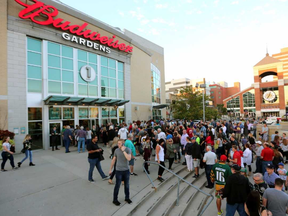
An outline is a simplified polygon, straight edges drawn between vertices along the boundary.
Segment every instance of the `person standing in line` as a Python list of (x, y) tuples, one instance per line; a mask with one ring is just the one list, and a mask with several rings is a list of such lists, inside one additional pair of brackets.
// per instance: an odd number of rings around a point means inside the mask
[(127, 138), (128, 131), (124, 126), (124, 124), (121, 129), (118, 131), (118, 135), (120, 139), (126, 140)]
[(232, 174), (231, 171), (230, 167), (227, 165), (226, 164), (227, 157), (225, 155), (221, 155), (220, 157), (220, 161), (214, 165), (211, 171), (210, 178), (212, 183), (216, 182), (215, 183), (215, 191), (216, 202), (218, 213), (218, 215), (222, 215), (223, 213), (223, 211), (221, 209), (221, 196), (227, 180), (230, 175)]
[(262, 128), (262, 132), (260, 133), (262, 137), (262, 139), (265, 143), (266, 142), (268, 141), (269, 131), (269, 130), (266, 123), (265, 123)]
[(130, 149), (132, 153), (131, 156), (131, 160), (129, 161), (130, 169), (130, 174), (135, 176), (139, 176), (135, 173), (134, 172), (134, 166), (136, 154), (136, 150), (135, 147), (132, 142), (133, 136), (133, 134), (131, 133), (129, 134), (128, 135), (128, 139), (126, 139), (124, 146)]
[(195, 171), (195, 176), (194, 174), (193, 178), (198, 178), (199, 176), (199, 169), (201, 157), (201, 150), (200, 146), (196, 141), (195, 143), (195, 139), (192, 139), (192, 156), (193, 164)]
[(60, 150), (58, 147), (58, 142), (59, 134), (57, 132), (57, 128), (54, 126), (51, 132), (51, 139), (52, 151), (54, 151), (54, 147), (57, 149), (55, 150)]
[(249, 171), (248, 176), (252, 175), (251, 174), (252, 168), (251, 170), (252, 155), (252, 151), (250, 150), (250, 146), (251, 145), (247, 144), (245, 145), (245, 149), (243, 153), (243, 162), (245, 169), (247, 164)]
[(86, 139), (87, 145), (91, 143), (92, 139), (92, 132), (87, 126), (86, 131)]
[(95, 182), (93, 178), (93, 172), (95, 167), (95, 165), (97, 169), (102, 178), (102, 180), (108, 180), (109, 178), (109, 177), (105, 175), (101, 167), (101, 162), (100, 164), (101, 158), (101, 154), (103, 154), (101, 147), (100, 149), (97, 143), (98, 140), (97, 136), (93, 138), (92, 142), (87, 145), (88, 157), (88, 161), (90, 165), (88, 176), (88, 181), (92, 183), (94, 183)]
[(158, 173), (158, 177), (157, 179), (161, 182), (165, 181), (164, 180), (162, 177), (162, 175), (164, 171), (165, 163), (165, 159), (164, 150), (163, 146), (165, 142), (164, 139), (160, 139), (158, 145), (157, 143), (156, 150), (155, 161), (159, 162), (157, 163), (159, 164), (163, 166), (163, 167), (160, 166), (159, 165)]
[(112, 125), (109, 126), (108, 135), (108, 145), (111, 149), (112, 143), (113, 145), (113, 140), (115, 136), (115, 131)]
[(217, 157), (215, 153), (213, 151), (212, 153), (212, 148), (211, 146), (207, 146), (206, 148), (206, 152), (203, 159), (203, 162), (206, 163), (205, 171), (208, 185), (204, 186), (207, 188), (212, 189), (213, 187), (213, 183), (212, 183), (210, 178), (211, 172), (212, 169), (215, 164), (216, 162), (217, 164)]
[(23, 142), (23, 148), (25, 151), (25, 156), (20, 163), (19, 161), (18, 163), (18, 167), (21, 167), (21, 165), (28, 157), (29, 155), (29, 162), (30, 160), (29, 166), (35, 166), (35, 165), (32, 160), (32, 139), (30, 135), (28, 133), (25, 137), (24, 141)]
[(82, 146), (82, 152), (86, 151), (85, 150), (85, 145), (86, 135), (86, 131), (84, 131), (84, 127), (82, 126), (81, 125), (80, 130), (77, 131), (78, 143), (78, 153), (80, 153), (81, 149), (81, 144)]
[(233, 158), (234, 159), (229, 159), (231, 158), (227, 159), (234, 164), (236, 164), (241, 167), (241, 155), (239, 151), (237, 151), (237, 147), (238, 146), (234, 145), (232, 146)]
[(267, 182), (266, 184), (263, 178), (263, 175), (260, 173), (255, 173), (253, 176), (254, 183), (253, 187), (258, 193), (259, 191), (260, 197), (260, 203), (262, 206), (262, 200), (263, 200), (262, 198), (265, 191), (268, 187)]
[[(287, 139), (284, 139), (280, 145), (280, 149), (281, 147), (280, 152), (282, 153), (284, 162), (286, 164), (288, 160), (288, 143)], [(285, 160), (284, 158), (285, 156)]]
[(145, 170), (146, 170), (148, 174), (150, 174), (149, 169), (148, 171), (149, 165), (147, 162), (150, 161), (151, 153), (152, 152), (151, 147), (151, 142), (150, 137), (147, 137), (145, 140), (143, 147), (143, 158), (146, 163), (144, 164)]
[(17, 169), (19, 167), (15, 167), (14, 163), (14, 159), (13, 154), (15, 153), (10, 150), (12, 145), (9, 143), (10, 137), (6, 136), (6, 138), (5, 136), (2, 142), (2, 149), (3, 147), (1, 155), (2, 156), (1, 171), (3, 172), (8, 171), (4, 169), (5, 167), (6, 161), (9, 159), (13, 170)]
[(71, 126), (67, 125), (63, 133), (63, 137), (65, 148), (65, 153), (70, 153), (69, 149), (70, 143), (72, 140), (72, 133), (70, 129), (70, 127)]
[(274, 152), (270, 147), (269, 149), (269, 145), (266, 141), (264, 144), (264, 148), (261, 153), (262, 165), (262, 174), (264, 175), (266, 171), (266, 168), (268, 164), (272, 164), (272, 163), (274, 156)]
[(119, 138), (118, 143), (118, 148), (115, 150), (113, 159), (112, 160), (110, 167), (109, 175), (113, 174), (112, 173), (112, 170), (117, 159), (116, 170), (116, 181), (113, 194), (113, 203), (117, 206), (121, 205), (121, 204), (118, 200), (118, 195), (121, 182), (123, 179), (124, 183), (125, 201), (129, 204), (133, 203), (130, 199), (129, 184), (130, 175), (129, 166), (129, 162), (131, 159), (131, 150), (123, 145), (124, 144), (124, 140)]
[(256, 141), (256, 146), (257, 144), (256, 151), (256, 168), (255, 172), (252, 173), (262, 173), (262, 167), (261, 156), (262, 150), (265, 148), (262, 146), (262, 142), (260, 141)]
[(267, 188), (264, 193), (263, 198), (263, 206), (267, 208), (268, 210), (272, 212), (273, 216), (286, 216), (286, 213), (288, 213), (288, 195), (284, 192), (282, 190), (284, 182), (280, 178), (276, 178), (278, 179), (275, 179), (275, 188)]
[(172, 170), (172, 165), (174, 161), (176, 150), (174, 145), (173, 144), (173, 139), (171, 138), (169, 139), (167, 139), (166, 152), (169, 162), (169, 167), (168, 169)]
[(245, 176), (240, 174), (241, 167), (239, 165), (235, 164), (231, 167), (232, 174), (228, 178), (226, 182), (226, 184), (223, 191), (222, 199), (227, 198), (226, 212), (226, 216), (234, 216), (236, 211), (238, 212), (240, 216), (246, 216), (244, 205), (250, 192), (249, 181)]
[(185, 152), (185, 147), (187, 143), (187, 141), (186, 137), (188, 137), (188, 135), (186, 131), (187, 130), (183, 130), (183, 134), (182, 134), (180, 142), (181, 144), (181, 152), (184, 157), (184, 163), (183, 161), (182, 165), (186, 165)]
[(186, 140), (187, 142), (185, 148), (185, 156), (187, 167), (188, 172), (192, 172), (193, 168), (193, 164), (192, 151), (192, 147), (194, 143), (195, 145), (195, 139), (193, 136), (193, 144), (190, 137), (188, 136), (187, 135)]
[(266, 169), (266, 171), (264, 175), (264, 181), (268, 184), (269, 188), (274, 188), (275, 186), (275, 179), (279, 178), (279, 176), (274, 172), (274, 168), (273, 164), (267, 164)]

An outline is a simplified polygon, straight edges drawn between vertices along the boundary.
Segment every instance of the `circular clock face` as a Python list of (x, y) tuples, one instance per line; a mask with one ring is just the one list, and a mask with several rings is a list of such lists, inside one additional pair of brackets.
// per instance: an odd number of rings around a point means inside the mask
[(276, 96), (275, 92), (271, 91), (266, 91), (263, 95), (264, 100), (271, 102), (272, 101), (276, 98)]

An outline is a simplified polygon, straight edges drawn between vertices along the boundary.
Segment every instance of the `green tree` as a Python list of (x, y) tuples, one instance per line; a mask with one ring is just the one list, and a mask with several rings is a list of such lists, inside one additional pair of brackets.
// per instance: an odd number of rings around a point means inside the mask
[(223, 104), (217, 104), (217, 107), (218, 113), (220, 116), (225, 115), (227, 115), (227, 108), (223, 106), (225, 105)]

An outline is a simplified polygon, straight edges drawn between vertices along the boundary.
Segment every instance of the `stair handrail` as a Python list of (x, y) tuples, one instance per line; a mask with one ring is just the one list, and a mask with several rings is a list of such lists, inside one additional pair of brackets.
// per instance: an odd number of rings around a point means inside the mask
[(156, 162), (150, 161), (144, 161), (143, 165), (143, 169), (151, 183), (153, 187), (152, 188), (156, 191), (157, 189), (154, 184), (150, 176), (146, 170), (145, 167), (145, 163), (147, 163), (157, 165), (161, 167), (172, 174), (178, 178), (177, 198), (176, 206), (180, 205), (179, 204), (179, 196), (180, 180), (181, 180), (205, 195), (210, 198), (210, 199), (207, 204), (206, 203), (202, 210), (198, 215), (199, 216), (201, 216), (211, 203), (212, 202), (214, 198), (212, 194), (207, 193), (199, 188), (195, 186), (189, 182), (187, 181), (183, 178), (170, 170), (164, 166)]

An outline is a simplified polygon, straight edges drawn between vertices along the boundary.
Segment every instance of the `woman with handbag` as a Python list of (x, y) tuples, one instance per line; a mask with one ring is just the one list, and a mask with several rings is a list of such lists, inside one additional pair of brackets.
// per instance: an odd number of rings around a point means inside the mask
[(18, 167), (21, 167), (21, 165), (28, 157), (29, 155), (29, 162), (30, 160), (29, 166), (35, 166), (35, 165), (32, 161), (32, 139), (30, 135), (28, 133), (25, 137), (25, 138), (23, 142), (23, 148), (21, 152), (24, 153), (25, 153), (25, 157), (23, 158), (21, 162), (18, 162)]
[(97, 136), (92, 139), (92, 142), (87, 145), (88, 155), (88, 161), (90, 165), (88, 176), (88, 180), (92, 183), (96, 182), (93, 179), (93, 172), (95, 167), (95, 165), (97, 169), (102, 178), (102, 180), (108, 180), (109, 178), (110, 177), (106, 176), (102, 170), (100, 161), (103, 160), (104, 160), (104, 158), (102, 154), (103, 149), (99, 148), (98, 144), (97, 143), (98, 139)]
[(10, 137), (6, 137), (8, 136), (4, 137), (2, 144), (2, 152), (1, 157), (2, 155), (1, 171), (3, 172), (8, 171), (4, 169), (6, 162), (9, 158), (10, 162), (10, 163), (12, 167), (12, 169), (17, 169), (17, 167), (15, 167), (14, 163), (14, 159), (13, 154), (15, 153), (11, 151), (11, 146), (13, 146), (9, 143)]

